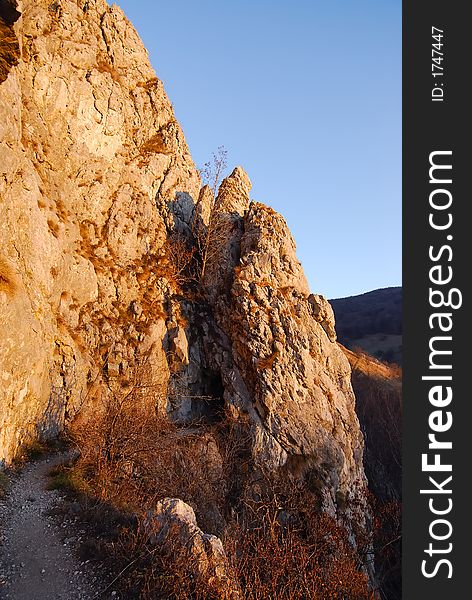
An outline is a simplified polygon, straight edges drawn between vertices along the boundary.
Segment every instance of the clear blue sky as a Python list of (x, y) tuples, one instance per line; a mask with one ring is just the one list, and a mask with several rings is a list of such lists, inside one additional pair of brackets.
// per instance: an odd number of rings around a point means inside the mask
[(158, 77), (163, 80), (197, 165), (201, 167), (221, 144), (227, 148), (229, 168), (242, 164), (253, 182), (252, 198), (272, 206), (285, 216), (297, 243), (297, 249), (313, 291), (331, 298), (357, 294), (377, 288), (401, 284), (401, 0), (283, 0), (196, 1), (117, 0), (143, 39)]

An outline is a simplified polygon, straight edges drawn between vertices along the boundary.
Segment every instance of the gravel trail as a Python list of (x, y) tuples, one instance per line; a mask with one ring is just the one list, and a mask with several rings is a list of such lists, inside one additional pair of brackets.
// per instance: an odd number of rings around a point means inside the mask
[(13, 477), (7, 496), (0, 503), (0, 600), (92, 600), (96, 595), (98, 586), (96, 574), (91, 572), (91, 565), (78, 559), (76, 553), (81, 537), (81, 533), (70, 520), (64, 519), (61, 523), (57, 516), (51, 515), (51, 511), (59, 506), (63, 500), (61, 493), (55, 490), (46, 490), (50, 468), (67, 460), (70, 456), (66, 452), (29, 463), (19, 474)]

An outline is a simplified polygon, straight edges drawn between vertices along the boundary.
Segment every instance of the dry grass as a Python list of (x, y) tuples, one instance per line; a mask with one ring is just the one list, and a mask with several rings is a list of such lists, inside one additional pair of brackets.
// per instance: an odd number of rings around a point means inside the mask
[(352, 383), (357, 402), (356, 409), (365, 438), (365, 454), (364, 458), (366, 473), (370, 483), (370, 488), (377, 497), (384, 501), (401, 499), (401, 448), (402, 426), (402, 397), (401, 368), (396, 365), (388, 365), (377, 360), (363, 352), (353, 352), (342, 348), (350, 362), (352, 370)]
[(387, 363), (383, 362), (368, 354), (367, 352), (360, 348), (355, 348), (351, 351), (344, 347), (340, 344), (341, 348), (348, 359), (353, 369), (354, 370), (364, 374), (366, 376), (382, 380), (387, 380), (392, 382), (397, 381), (401, 381), (402, 375), (402, 371), (401, 367), (395, 364)]
[(96, 65), (96, 69), (101, 73), (108, 73), (112, 78), (116, 82), (120, 82), (120, 76), (116, 68), (109, 62), (105, 60), (98, 60)]
[(150, 600), (160, 599), (167, 600), (232, 600), (230, 596), (224, 593), (218, 585), (218, 577), (208, 577), (199, 572), (198, 559), (187, 549), (177, 544), (168, 544), (161, 546), (152, 545), (149, 540), (149, 530), (140, 518), (136, 526), (123, 529), (114, 548), (114, 555), (117, 560), (122, 560), (123, 556), (127, 556), (131, 574), (120, 581), (120, 589), (122, 597), (131, 599)]
[(402, 439), (402, 372), (400, 367), (383, 363), (360, 350), (353, 352), (342, 347), (351, 365), (352, 371), (352, 383), (356, 398), (356, 409), (365, 439), (364, 466), (372, 495), (371, 499), (372, 511), (375, 516), (373, 542), (375, 550), (375, 560), (376, 576), (380, 586), (382, 597), (391, 600), (401, 598), (401, 486), (402, 466), (401, 461)]
[(159, 83), (159, 78), (158, 80), (157, 76), (146, 81), (141, 82), (137, 84), (137, 87), (139, 87), (143, 88), (148, 91), (149, 91), (156, 87)]
[(176, 233), (168, 237), (165, 243), (155, 258), (155, 263), (153, 267), (154, 272), (157, 277), (165, 277), (168, 281), (174, 285), (176, 291), (181, 291), (182, 287), (196, 281), (196, 277), (195, 248), (189, 245), (188, 240), (182, 235)]
[[(79, 466), (83, 473), (95, 472), (91, 484), (99, 498), (125, 510), (141, 514), (144, 506), (153, 506), (157, 500), (166, 497), (178, 497), (193, 506), (203, 525), (210, 530), (214, 530), (216, 525), (209, 516), (219, 509), (218, 505), (223, 493), (219, 473), (203, 450), (205, 440), (196, 432), (182, 432), (167, 421), (154, 415), (144, 416), (143, 410), (138, 407), (118, 414), (114, 411), (107, 411), (106, 418), (97, 422), (100, 429), (87, 430), (88, 440), (81, 440), (82, 455)], [(94, 447), (84, 447), (89, 440), (94, 440)]]
[(163, 136), (161, 132), (158, 132), (144, 143), (142, 145), (140, 148), (140, 152), (142, 155), (155, 154), (153, 153), (164, 154), (170, 154), (169, 148), (167, 146)]
[(274, 288), (273, 283), (265, 279), (264, 279), (257, 281), (256, 284), (257, 285), (264, 288)]
[(4, 292), (7, 296), (12, 297), (17, 290), (18, 286), (17, 281), (17, 277), (13, 269), (8, 262), (4, 258), (0, 257), (0, 292)]
[(42, 440), (37, 437), (30, 437), (29, 439), (23, 442), (21, 447), (15, 457), (12, 464), (14, 468), (21, 468), (29, 462), (41, 459), (47, 454), (62, 448), (62, 441), (60, 440), (53, 441), (49, 440)]
[(193, 506), (201, 529), (221, 536), (229, 559), (229, 575), (241, 586), (241, 600), (301, 600), (305, 598), (316, 600), (365, 600), (373, 597), (368, 588), (366, 576), (359, 567), (359, 561), (347, 538), (346, 532), (331, 519), (318, 512), (313, 496), (303, 484), (290, 481), (287, 477), (260, 474), (257, 482), (251, 449), (252, 437), (248, 422), (226, 415), (217, 423), (205, 428), (179, 429), (156, 411), (163, 391), (146, 384), (146, 378), (137, 373), (128, 389), (111, 395), (97, 410), (93, 420), (76, 426), (73, 431), (73, 441), (80, 450), (80, 458), (73, 466), (56, 470), (51, 484), (81, 498), (82, 518), (90, 524), (90, 534), (82, 558), (102, 560), (118, 573), (125, 569), (113, 586), (122, 597), (149, 600), (157, 598), (179, 600), (224, 598), (215, 588), (214, 579), (199, 576), (194, 560), (185, 550), (170, 543), (160, 546), (153, 545), (144, 524), (148, 510), (164, 497), (178, 497)]
[[(366, 600), (375, 596), (368, 591), (367, 577), (358, 570), (355, 561), (349, 559), (347, 555), (343, 557), (336, 545), (341, 539), (333, 540), (333, 532), (338, 531), (334, 522), (328, 522), (326, 535), (330, 536), (333, 541), (324, 551), (318, 546), (306, 541), (291, 528), (285, 528), (276, 522), (271, 526), (249, 530), (235, 527), (226, 540), (226, 546), (230, 552), (236, 575), (245, 591), (244, 598), (248, 600), (265, 600), (270, 597), (279, 600), (304, 600), (308, 598), (315, 600), (339, 600), (347, 598), (351, 600)], [(321, 526), (319, 521), (315, 526)]]

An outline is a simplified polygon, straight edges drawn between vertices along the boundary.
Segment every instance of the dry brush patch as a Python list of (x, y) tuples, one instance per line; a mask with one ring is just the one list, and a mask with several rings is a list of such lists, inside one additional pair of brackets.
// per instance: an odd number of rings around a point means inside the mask
[(118, 578), (112, 586), (127, 598), (203, 599), (224, 598), (212, 578), (196, 576), (195, 558), (181, 547), (153, 544), (146, 526), (147, 513), (164, 497), (180, 498), (194, 508), (200, 527), (205, 531), (218, 534), (223, 540), (229, 563), (229, 572), (240, 586), (240, 597), (249, 600), (275, 599), (352, 600), (373, 598), (357, 554), (349, 542), (347, 532), (332, 519), (318, 512), (313, 496), (299, 481), (257, 471), (252, 459), (249, 423), (227, 415), (215, 425), (203, 427), (179, 428), (157, 412), (154, 396), (159, 392), (146, 385), (137, 376), (127, 392), (111, 394), (97, 412), (94, 419), (75, 428), (71, 437), (80, 450), (80, 457), (73, 465), (56, 470), (54, 485), (80, 495), (85, 519), (91, 522), (91, 533), (84, 552), (113, 566)]
[(158, 598), (168, 600), (232, 600), (231, 595), (225, 594), (218, 585), (217, 580), (206, 577), (200, 571), (197, 558), (187, 549), (174, 544), (157, 545), (152, 542), (144, 520), (140, 519), (135, 527), (123, 529), (115, 547), (115, 556), (119, 561), (124, 555), (131, 558), (127, 565), (131, 571), (130, 576), (122, 579), (121, 584), (121, 592), (125, 598), (139, 598), (145, 600), (154, 600)]
[[(211, 161), (206, 163), (200, 173), (208, 193), (209, 206), (208, 207), (207, 224), (200, 222), (194, 222), (194, 231), (199, 257), (199, 271), (198, 278), (201, 284), (205, 281), (205, 276), (207, 267), (213, 260), (217, 259), (222, 247), (226, 246), (229, 230), (227, 220), (221, 208), (218, 192), (227, 164), (227, 150), (221, 145), (214, 154), (213, 153)], [(194, 214), (198, 217), (198, 211)]]
[(361, 351), (353, 352), (343, 348), (350, 362), (352, 370), (352, 382), (357, 401), (356, 409), (365, 438), (365, 451), (364, 462), (371, 489), (376, 496), (383, 500), (401, 500), (401, 494), (402, 393), (402, 372), (400, 367), (383, 363)]
[(120, 82), (120, 76), (117, 70), (110, 61), (105, 59), (102, 59), (97, 61), (96, 67), (97, 71), (103, 74), (105, 73), (109, 74), (114, 82)]
[(165, 277), (169, 282), (173, 284), (177, 292), (181, 292), (184, 287), (188, 287), (197, 280), (196, 249), (184, 235), (177, 233), (173, 233), (167, 237), (165, 242), (155, 258), (154, 270), (157, 277)]
[(400, 367), (381, 362), (361, 350), (351, 351), (342, 348), (349, 360), (352, 370), (352, 383), (356, 398), (356, 409), (365, 439), (364, 466), (369, 483), (370, 499), (374, 521), (372, 540), (375, 552), (375, 569), (379, 592), (383, 600), (396, 600), (401, 598), (401, 485), (402, 469), (401, 457), (402, 443), (402, 371)]
[(263, 477), (264, 481), (259, 494), (244, 498), (244, 508), (237, 519), (230, 523), (225, 534), (224, 542), (235, 573), (247, 600), (262, 600), (268, 598), (283, 600), (301, 600), (309, 598), (315, 600), (368, 600), (377, 597), (369, 588), (367, 575), (363, 572), (359, 557), (349, 541), (347, 531), (332, 518), (316, 509), (312, 495), (302, 483), (272, 476)]

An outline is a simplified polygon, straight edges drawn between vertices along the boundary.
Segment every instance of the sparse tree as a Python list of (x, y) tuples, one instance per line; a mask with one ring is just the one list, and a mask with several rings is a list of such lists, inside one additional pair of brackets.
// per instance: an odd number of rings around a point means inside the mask
[(196, 224), (195, 230), (196, 238), (201, 260), (200, 283), (204, 280), (206, 270), (209, 262), (219, 244), (220, 230), (220, 208), (218, 200), (218, 192), (224, 172), (227, 166), (227, 150), (221, 145), (212, 156), (212, 159), (206, 163), (201, 171), (202, 180), (206, 187), (206, 193), (209, 194), (209, 200), (201, 200), (209, 202), (208, 213), (208, 224), (201, 222)]
[(214, 200), (216, 200), (218, 190), (224, 171), (227, 166), (227, 155), (228, 153), (224, 146), (219, 146), (216, 152), (212, 154), (212, 159), (206, 163), (201, 171), (201, 174), (204, 185), (208, 185), (211, 189)]

